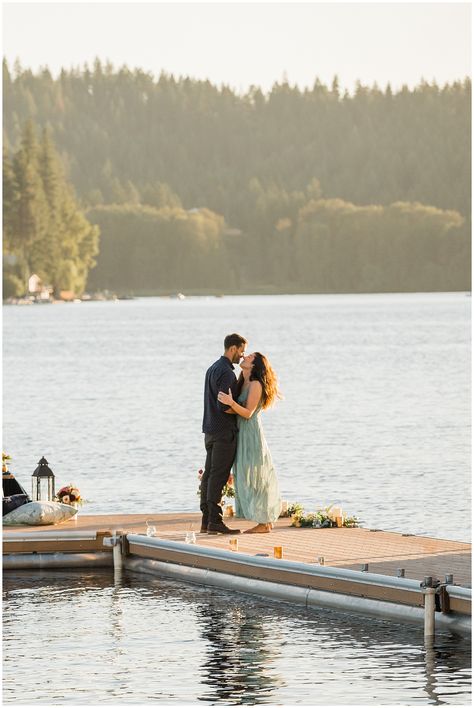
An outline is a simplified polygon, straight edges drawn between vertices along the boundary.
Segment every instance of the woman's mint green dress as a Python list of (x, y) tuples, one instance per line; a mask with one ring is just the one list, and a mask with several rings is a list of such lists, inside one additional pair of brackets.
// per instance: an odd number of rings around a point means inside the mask
[[(278, 482), (270, 453), (264, 436), (260, 417), (261, 410), (260, 403), (253, 415), (248, 419), (238, 416), (238, 430), (237, 449), (233, 467), (234, 484), (236, 499), (236, 516), (245, 518), (262, 524), (276, 521), (280, 514), (281, 508), (281, 502)], [(241, 393), (237, 400), (239, 404), (244, 405), (248, 394), (248, 390)]]

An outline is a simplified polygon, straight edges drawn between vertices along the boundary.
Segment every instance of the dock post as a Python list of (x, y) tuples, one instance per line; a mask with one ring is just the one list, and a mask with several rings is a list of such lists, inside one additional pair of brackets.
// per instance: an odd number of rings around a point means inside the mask
[(435, 600), (436, 590), (433, 586), (433, 580), (431, 576), (425, 577), (422, 585), (424, 597), (424, 636), (425, 640), (432, 641), (435, 635)]
[(440, 584), (439, 590), (440, 602), (440, 606), (441, 612), (445, 614), (449, 614), (451, 610), (450, 607), (450, 597), (446, 586), (454, 584), (454, 578), (453, 574), (446, 574), (444, 583)]
[(113, 552), (113, 556), (114, 572), (121, 572), (123, 568), (122, 542), (122, 537), (116, 530), (112, 538)]

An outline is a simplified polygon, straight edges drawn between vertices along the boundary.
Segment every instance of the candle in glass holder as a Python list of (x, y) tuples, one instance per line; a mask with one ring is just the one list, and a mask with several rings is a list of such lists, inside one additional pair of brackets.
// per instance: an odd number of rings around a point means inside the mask
[(281, 503), (281, 507), (280, 516), (287, 516), (288, 512), (288, 501), (286, 500), (282, 500)]
[(282, 558), (282, 546), (275, 546), (274, 549), (274, 557), (280, 559)]
[(234, 538), (233, 538), (229, 540), (229, 547), (231, 551), (237, 551), (238, 549), (238, 539)]
[(156, 533), (156, 528), (153, 524), (153, 520), (147, 520), (146, 523), (147, 528), (146, 531), (146, 535), (149, 537), (154, 537)]
[(335, 506), (330, 510), (330, 514), (333, 520), (336, 521), (337, 517), (342, 515), (342, 511), (341, 507), (337, 506)]
[(337, 528), (342, 528), (343, 524), (343, 518), (341, 515), (337, 515), (339, 516), (336, 516), (336, 522)]
[(195, 544), (196, 542), (196, 536), (194, 531), (187, 531), (185, 535), (185, 543), (191, 544)]
[(227, 517), (233, 517), (234, 515), (234, 510), (232, 505), (227, 505), (225, 508), (225, 514), (223, 514)]

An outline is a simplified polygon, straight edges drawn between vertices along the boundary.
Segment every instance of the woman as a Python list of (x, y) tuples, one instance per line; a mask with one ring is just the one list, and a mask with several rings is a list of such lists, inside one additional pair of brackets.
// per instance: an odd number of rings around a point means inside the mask
[(242, 372), (240, 381), (241, 389), (238, 397), (235, 401), (229, 388), (229, 393), (219, 392), (217, 400), (231, 407), (233, 412), (237, 414), (239, 431), (233, 470), (237, 515), (254, 521), (258, 524), (244, 533), (268, 533), (279, 516), (281, 508), (279, 488), (271, 456), (263, 432), (260, 419), (260, 412), (270, 406), (280, 395), (278, 391), (276, 375), (265, 356), (258, 352), (245, 356), (240, 365)]

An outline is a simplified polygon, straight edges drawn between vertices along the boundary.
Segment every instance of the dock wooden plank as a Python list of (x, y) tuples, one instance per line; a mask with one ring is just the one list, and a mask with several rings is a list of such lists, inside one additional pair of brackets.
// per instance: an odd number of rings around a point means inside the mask
[[(405, 577), (422, 580), (427, 574), (442, 580), (447, 573), (454, 574), (454, 582), (471, 588), (471, 544), (434, 538), (358, 528), (352, 529), (298, 529), (290, 526), (290, 519), (283, 518), (278, 520), (272, 532), (268, 534), (242, 534), (238, 537), (238, 550), (244, 553), (273, 555), (273, 546), (282, 546), (284, 559), (312, 563), (322, 556), (326, 560), (324, 564), (359, 570), (364, 563), (368, 563), (370, 572), (396, 576), (398, 568), (405, 568)], [(78, 518), (59, 525), (38, 527), (20, 526), (4, 528), (4, 552), (12, 552), (13, 543), (8, 543), (8, 534), (21, 532), (25, 537), (25, 549), (28, 548), (27, 535), (33, 533), (42, 533), (47, 544), (48, 533), (57, 533), (61, 530), (108, 532), (120, 531), (131, 533), (146, 533), (146, 521), (154, 524), (158, 537), (182, 541), (186, 531), (194, 530), (197, 534), (197, 544), (206, 547), (229, 549), (229, 537), (198, 534), (201, 516), (195, 513), (168, 513), (164, 514), (95, 515), (79, 514)], [(225, 519), (229, 526), (243, 530), (249, 528), (254, 524), (243, 519)], [(46, 548), (37, 541), (39, 549), (46, 552)]]

